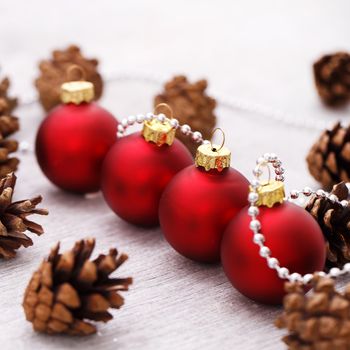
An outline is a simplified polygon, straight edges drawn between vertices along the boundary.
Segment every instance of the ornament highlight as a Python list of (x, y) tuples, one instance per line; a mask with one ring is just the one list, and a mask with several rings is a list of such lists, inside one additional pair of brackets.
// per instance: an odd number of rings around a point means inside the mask
[(231, 222), (226, 231), (222, 242), (221, 255), (224, 271), (234, 287), (244, 295), (256, 301), (269, 304), (280, 304), (285, 293), (283, 278), (287, 278), (291, 280), (300, 279), (305, 275), (305, 281), (312, 279), (311, 273), (322, 270), (325, 263), (325, 243), (320, 227), (310, 214), (302, 208), (283, 199), (284, 195), (282, 180), (284, 171), (280, 161), (277, 157), (271, 157), (270, 161), (275, 168), (276, 176), (276, 181), (260, 182), (261, 166), (266, 166), (266, 161), (262, 160), (254, 171), (256, 178), (251, 187), (251, 191), (248, 198), (251, 204), (248, 208), (243, 209), (239, 215)]
[[(148, 227), (158, 225), (159, 221), (158, 214), (159, 200), (165, 188), (170, 181), (178, 172), (192, 163), (192, 156), (183, 144), (175, 138), (175, 131), (179, 126), (176, 119), (168, 119), (162, 114), (149, 114), (145, 115), (132, 116), (123, 120), (119, 128), (119, 139), (108, 153), (103, 165), (102, 192), (108, 204), (114, 212), (124, 220), (133, 224)], [(138, 132), (122, 137), (126, 128), (137, 122), (143, 125), (142, 133)], [(196, 141), (201, 142), (201, 138)]]
[(247, 203), (247, 199), (249, 182), (241, 173), (230, 167), (231, 152), (225, 147), (209, 143), (198, 146), (195, 164), (188, 167), (179, 172), (168, 185), (161, 198), (159, 209), (160, 224), (165, 237), (171, 246), (182, 255), (193, 260), (200, 262), (212, 263), (220, 261), (220, 246), (223, 233), (228, 223)]
[(42, 123), (36, 136), (36, 156), (41, 169), (50, 181), (61, 189), (77, 193), (84, 193), (95, 192), (100, 189), (101, 173), (103, 160), (111, 147), (116, 142), (118, 121), (113, 115), (92, 101), (94, 97), (94, 89), (92, 83), (84, 81), (73, 81), (75, 82), (64, 83), (61, 88), (61, 99), (63, 104), (52, 110)]

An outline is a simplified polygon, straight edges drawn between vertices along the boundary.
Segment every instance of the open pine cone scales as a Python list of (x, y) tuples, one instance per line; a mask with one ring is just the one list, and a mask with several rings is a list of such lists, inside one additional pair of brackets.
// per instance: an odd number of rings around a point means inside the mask
[(336, 123), (333, 128), (324, 131), (310, 150), (306, 158), (311, 175), (327, 189), (331, 188), (333, 185), (342, 181), (349, 182), (350, 180), (350, 126), (344, 128), (340, 123)]
[(15, 202), (12, 203), (12, 199), (16, 180), (16, 176), (12, 173), (0, 180), (0, 257), (7, 259), (12, 258), (16, 256), (16, 250), (22, 246), (26, 248), (27, 247), (33, 245), (32, 239), (23, 232), (28, 230), (40, 236), (43, 232), (43, 228), (40, 225), (29, 220), (28, 216), (35, 214), (44, 215), (48, 214), (47, 210), (43, 209), (37, 209), (36, 206), (42, 201), (42, 197), (38, 196), (34, 198)]
[(6, 115), (11, 114), (14, 109), (16, 108), (17, 104), (17, 98), (12, 98), (8, 96), (8, 91), (10, 84), (10, 82), (8, 78), (4, 78), (0, 83), (0, 115)]
[(128, 255), (118, 253), (117, 249), (111, 249), (107, 255), (100, 255), (94, 260), (89, 260), (95, 245), (95, 239), (77, 241), (72, 250), (59, 254), (59, 244), (53, 248), (48, 258), (44, 260), (38, 270), (33, 275), (25, 292), (23, 306), (27, 320), (33, 323), (34, 330), (51, 334), (89, 335), (96, 332), (96, 327), (90, 321), (100, 321), (107, 322), (114, 317), (108, 312), (109, 308), (120, 308), (123, 304), (123, 298), (118, 292), (126, 291), (132, 282), (132, 278), (112, 278), (108, 276), (126, 261)]
[(335, 291), (333, 280), (328, 278), (315, 278), (313, 293), (309, 296), (304, 294), (303, 287), (297, 283), (286, 283), (286, 290), (288, 293), (284, 300), (284, 311), (282, 315), (276, 319), (275, 325), (279, 328), (286, 328), (289, 334), (282, 338), (290, 350), (350, 350), (350, 285), (347, 285), (343, 293)]
[[(318, 198), (314, 196), (310, 198), (310, 199), (305, 208), (317, 221), (319, 224), (325, 237), (327, 249), (327, 254), (326, 267), (329, 268), (336, 266), (340, 267), (350, 261), (350, 206), (343, 206), (337, 202), (333, 202), (327, 198)], [(332, 194), (336, 195), (341, 202), (343, 200), (348, 201), (349, 191), (345, 183), (341, 182), (333, 187)]]

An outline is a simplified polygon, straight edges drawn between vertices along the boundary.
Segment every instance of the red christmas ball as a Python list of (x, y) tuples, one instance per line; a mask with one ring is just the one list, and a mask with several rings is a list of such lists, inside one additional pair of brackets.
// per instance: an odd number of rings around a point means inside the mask
[(244, 176), (232, 168), (226, 168), (220, 171), (213, 169), (207, 171), (201, 166), (197, 167), (193, 165), (186, 168), (176, 175), (164, 192), (161, 199), (159, 210), (160, 224), (166, 239), (175, 250), (184, 256), (199, 262), (216, 262), (220, 260), (220, 244), (225, 228), (230, 221), (247, 203), (248, 188), (249, 184)]
[(51, 182), (62, 189), (78, 193), (85, 193), (98, 191), (100, 188), (101, 172), (103, 160), (110, 147), (115, 143), (118, 123), (114, 116), (104, 109), (95, 103), (84, 103), (78, 104), (68, 103), (59, 106), (52, 110), (42, 123), (37, 134), (36, 141), (36, 154), (38, 162), (43, 172)]
[(192, 163), (193, 159), (190, 153), (187, 149), (179, 140), (175, 139), (172, 145), (163, 144), (159, 146), (153, 142), (147, 142), (140, 133), (134, 133), (118, 140), (108, 153), (103, 165), (102, 188), (105, 199), (113, 211), (119, 216), (126, 221), (132, 224), (149, 227), (159, 224), (158, 213), (159, 202), (162, 192), (174, 175), (185, 167)]
[[(290, 273), (296, 272), (302, 274), (312, 273), (323, 270), (326, 256), (324, 239), (320, 228), (316, 221), (302, 208), (292, 203), (285, 202), (281, 204), (277, 204), (271, 208), (263, 206), (259, 207), (260, 213), (258, 219), (261, 224), (261, 231), (265, 238), (265, 244), (271, 251), (271, 256), (277, 258), (280, 265), (289, 269)], [(234, 287), (244, 295), (256, 301), (268, 304), (280, 304), (285, 294), (284, 289), (285, 280), (279, 278), (275, 270), (269, 268), (265, 259), (259, 255), (259, 246), (253, 242), (253, 233), (249, 227), (251, 219), (247, 212), (247, 208), (244, 208), (228, 227), (226, 231), (222, 242), (221, 255), (224, 271)]]

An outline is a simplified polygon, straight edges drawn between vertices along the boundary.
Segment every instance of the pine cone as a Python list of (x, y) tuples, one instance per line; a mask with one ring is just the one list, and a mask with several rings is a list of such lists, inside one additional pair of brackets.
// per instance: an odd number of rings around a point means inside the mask
[(314, 285), (313, 294), (305, 297), (303, 287), (297, 284), (286, 283), (286, 290), (288, 293), (284, 299), (284, 312), (275, 322), (276, 327), (281, 328), (286, 328), (289, 334), (282, 338), (290, 350), (350, 350), (350, 283), (346, 287), (344, 293), (339, 293), (335, 291), (333, 280), (328, 278), (314, 278)]
[(345, 52), (338, 52), (338, 53), (326, 55), (322, 57), (313, 65), (315, 83), (319, 95), (323, 101), (325, 103), (331, 106), (340, 105), (349, 101), (350, 97), (350, 55)]
[(24, 232), (28, 230), (38, 235), (43, 234), (43, 228), (39, 225), (27, 219), (28, 216), (35, 214), (44, 215), (48, 214), (47, 210), (43, 209), (37, 209), (36, 206), (42, 201), (42, 197), (38, 196), (31, 199), (12, 202), (13, 193), (16, 181), (16, 176), (12, 173), (0, 180), (0, 257), (7, 259), (12, 258), (16, 256), (16, 250), (22, 246), (26, 248), (33, 245), (33, 241)]
[(2, 115), (11, 114), (14, 109), (16, 108), (17, 104), (17, 98), (12, 98), (7, 95), (10, 84), (9, 78), (5, 77), (0, 83), (0, 115)]
[(114, 317), (108, 312), (109, 308), (120, 308), (123, 304), (123, 298), (118, 291), (126, 291), (132, 282), (132, 278), (110, 278), (109, 275), (125, 262), (128, 256), (124, 254), (118, 255), (117, 249), (111, 249), (108, 255), (101, 254), (94, 260), (89, 260), (95, 245), (95, 239), (77, 241), (73, 249), (62, 254), (59, 253), (59, 243), (53, 248), (48, 258), (44, 260), (38, 270), (33, 275), (26, 289), (23, 303), (26, 319), (33, 323), (34, 330), (51, 334), (65, 333), (72, 335), (88, 335), (96, 332), (96, 326), (87, 320), (107, 322)]
[(35, 85), (39, 93), (39, 98), (41, 103), (47, 112), (57, 105), (61, 103), (60, 98), (60, 90), (62, 83), (70, 80), (74, 80), (74, 77), (68, 76), (70, 67), (77, 65), (83, 70), (86, 80), (94, 83), (95, 97), (96, 100), (101, 97), (103, 88), (103, 82), (101, 76), (97, 70), (98, 60), (94, 59), (87, 59), (82, 55), (79, 47), (73, 45), (64, 50), (55, 50), (52, 54), (52, 59), (48, 60), (44, 60), (40, 62), (39, 67), (42, 74), (35, 80)]
[[(350, 261), (350, 207), (344, 207), (337, 202), (333, 202), (328, 198), (317, 198), (316, 196), (312, 196), (306, 206), (305, 209), (316, 219), (320, 226), (325, 237), (327, 249), (327, 254), (326, 267), (329, 268), (336, 266), (340, 267)], [(336, 195), (340, 201), (343, 200), (348, 200), (349, 190), (343, 181), (333, 187), (332, 194)]]
[[(207, 86), (207, 80), (201, 80), (191, 84), (185, 76), (175, 76), (173, 79), (165, 84), (163, 92), (155, 97), (154, 102), (155, 106), (161, 103), (167, 103), (173, 110), (175, 118), (177, 118), (181, 124), (187, 124), (191, 126), (192, 130), (200, 131), (204, 139), (208, 139), (216, 124), (216, 117), (214, 113), (214, 110), (216, 106), (216, 101), (205, 93)], [(176, 136), (183, 142), (193, 155), (195, 155), (198, 145), (187, 137), (183, 135), (178, 131)]]
[(331, 130), (325, 130), (310, 150), (306, 159), (311, 175), (327, 189), (331, 189), (333, 185), (342, 181), (349, 182), (350, 180), (350, 126), (346, 127), (342, 127), (340, 123), (336, 123)]

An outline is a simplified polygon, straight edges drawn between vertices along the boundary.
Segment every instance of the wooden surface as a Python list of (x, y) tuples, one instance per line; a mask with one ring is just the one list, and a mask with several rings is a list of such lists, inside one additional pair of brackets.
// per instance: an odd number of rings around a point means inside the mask
[[(43, 205), (51, 211), (47, 218), (38, 218), (47, 232), (41, 237), (34, 237), (34, 247), (21, 250), (15, 260), (1, 262), (0, 296), (0, 331), (1, 349), (194, 349), (284, 349), (280, 339), (283, 332), (276, 330), (272, 324), (280, 309), (259, 305), (243, 297), (232, 288), (219, 266), (198, 265), (179, 256), (167, 245), (158, 229), (142, 230), (122, 222), (108, 208), (99, 194), (86, 198), (63, 193), (51, 185), (40, 172), (32, 152), (20, 155), (21, 161), (15, 198), (21, 199), (37, 194), (44, 195)], [(1, 20), (0, 25), (1, 68), (13, 81), (13, 92), (26, 101), (35, 97), (32, 80), (37, 74), (36, 62), (52, 49), (72, 42), (81, 44), (89, 55), (101, 57), (101, 68), (107, 78), (132, 72), (134, 77), (156, 73), (167, 78), (176, 73), (185, 73), (194, 79), (205, 77), (209, 79), (211, 93), (220, 96), (224, 93), (231, 98), (284, 111), (287, 117), (300, 121), (334, 121), (338, 118), (349, 121), (349, 109), (334, 112), (322, 107), (315, 93), (311, 73), (311, 64), (321, 53), (341, 49), (350, 51), (349, 37), (350, 31), (349, 17), (350, 3), (346, 1), (216, 1), (182, 0), (166, 3), (160, 0), (140, 1), (71, 1), (49, 2), (41, 0), (24, 2), (16, 1), (0, 1)], [(126, 295), (126, 306), (115, 314), (115, 320), (100, 326), (98, 335), (86, 338), (50, 337), (34, 333), (25, 319), (21, 305), (24, 289), (32, 273), (55, 242), (61, 240), (63, 249), (68, 249), (77, 239), (95, 235), (99, 252), (114, 246), (129, 254), (130, 259), (121, 270), (121, 274), (134, 277), (135, 283)], [(274, 122), (258, 113), (249, 113), (225, 107), (220, 102), (217, 112), (220, 126), (226, 131), (227, 145), (232, 151), (232, 164), (248, 176), (257, 156), (264, 152), (276, 152), (285, 161), (288, 188), (317, 185), (307, 173), (304, 157), (319, 132)], [(153, 96), (161, 86), (141, 79), (119, 80), (108, 83), (102, 103), (119, 117), (150, 111)], [(32, 144), (36, 130), (45, 113), (36, 103), (18, 108), (17, 114), (21, 119), (22, 129), (17, 138)]]

